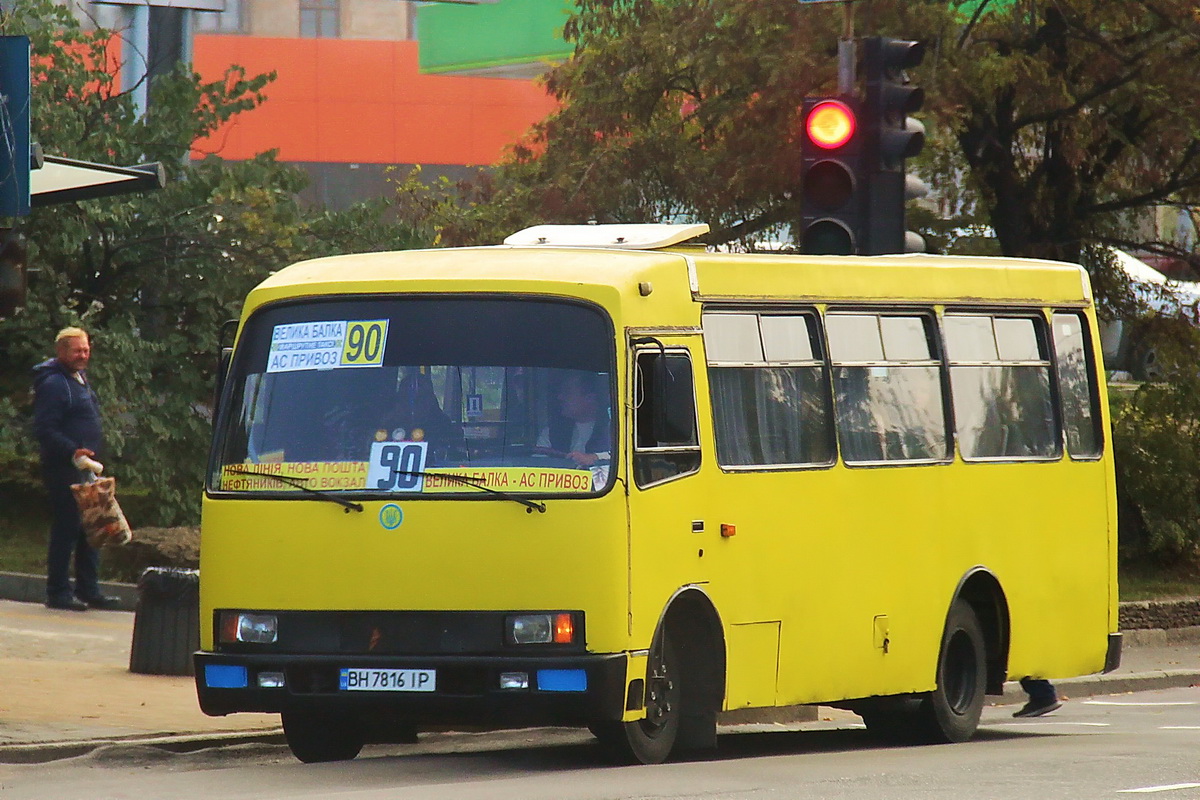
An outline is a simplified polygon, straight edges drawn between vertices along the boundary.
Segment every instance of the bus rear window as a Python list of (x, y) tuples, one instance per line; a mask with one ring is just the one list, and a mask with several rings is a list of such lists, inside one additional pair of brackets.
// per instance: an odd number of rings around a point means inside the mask
[(580, 304), (527, 299), (415, 298), (368, 298), (271, 306), (255, 315), (241, 334), (219, 422), (209, 488), (228, 491), (301, 491), (262, 473), (275, 473), (301, 479), (307, 489), (370, 493), (481, 493), (457, 479), (463, 477), (500, 491), (537, 494), (590, 493), (604, 490), (609, 484), (615, 441), (612, 421), (614, 345), (611, 323), (598, 309)]

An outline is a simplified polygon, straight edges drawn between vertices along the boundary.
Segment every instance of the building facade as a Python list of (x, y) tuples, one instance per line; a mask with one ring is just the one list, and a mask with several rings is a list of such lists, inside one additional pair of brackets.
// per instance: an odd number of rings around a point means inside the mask
[[(246, 159), (273, 148), (281, 160), (304, 168), (313, 180), (305, 199), (334, 208), (390, 193), (387, 171), (395, 166), (402, 175), (413, 165), (422, 165), (424, 177), (456, 177), (497, 162), (508, 148), (554, 108), (554, 103), (531, 75), (490, 77), (422, 72), (419, 65), (419, 5), (408, 0), (224, 0), (224, 11), (197, 11), (150, 7), (150, 75), (157, 67), (155, 61), (190, 61), (203, 80), (217, 79), (232, 65), (242, 66), (250, 76), (275, 71), (277, 78), (264, 90), (268, 100), (256, 110), (239, 115), (211, 136), (194, 143), (193, 158)], [(118, 31), (124, 40), (131, 29), (129, 0), (68, 0), (82, 21)], [(486, 11), (491, 5), (463, 6), (458, 10)], [(486, 30), (486, 20), (471, 23), (472, 30)]]

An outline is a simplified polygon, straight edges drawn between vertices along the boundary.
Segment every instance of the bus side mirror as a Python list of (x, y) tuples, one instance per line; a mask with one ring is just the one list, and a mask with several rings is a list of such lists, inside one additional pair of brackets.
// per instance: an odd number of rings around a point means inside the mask
[(664, 350), (658, 352), (647, 350), (639, 352), (637, 359), (639, 378), (637, 433), (637, 445), (642, 448), (651, 448), (694, 445), (696, 441), (693, 385), (690, 359), (678, 353), (669, 353)]
[(224, 344), (230, 337), (232, 332), (236, 331), (238, 320), (227, 320), (221, 327), (218, 337), (219, 350), (216, 367), (214, 386), (214, 392), (212, 402), (213, 419), (216, 419), (232, 357), (233, 349), (232, 344)]

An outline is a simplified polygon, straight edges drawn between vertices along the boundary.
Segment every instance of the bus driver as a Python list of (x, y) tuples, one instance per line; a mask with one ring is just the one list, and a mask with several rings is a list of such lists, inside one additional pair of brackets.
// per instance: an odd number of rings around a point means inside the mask
[(541, 430), (534, 452), (568, 459), (581, 468), (589, 468), (611, 460), (611, 434), (608, 416), (603, 400), (604, 393), (595, 381), (577, 373), (567, 375), (557, 393), (558, 411), (549, 424)]

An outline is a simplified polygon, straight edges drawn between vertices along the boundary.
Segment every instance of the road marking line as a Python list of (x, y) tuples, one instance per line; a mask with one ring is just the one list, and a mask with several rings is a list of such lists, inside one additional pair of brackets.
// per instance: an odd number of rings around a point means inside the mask
[(1142, 707), (1173, 706), (1186, 706), (1197, 705), (1196, 701), (1158, 702), (1115, 701), (1088, 700), (1083, 702), (1090, 705)]
[(1182, 784), (1177, 784), (1156, 786), (1119, 790), (1118, 793), (1153, 793), (1193, 788), (1200, 788), (1200, 783), (1184, 783)]
[(1048, 725), (1073, 726), (1110, 727), (1110, 723), (1043, 720), (1019, 720), (1011, 722), (1003, 721), (994, 724), (1011, 726), (1020, 725), (1029, 725), (1044, 726)]
[(43, 639), (51, 639), (72, 638), (107, 641), (115, 641), (115, 637), (106, 635), (91, 634), (67, 632), (58, 632), (38, 631), (6, 627), (0, 626), (0, 633), (23, 635)]
[(1160, 729), (1169, 730), (1200, 730), (1200, 725), (1180, 725), (1176, 726), (1160, 726)]

